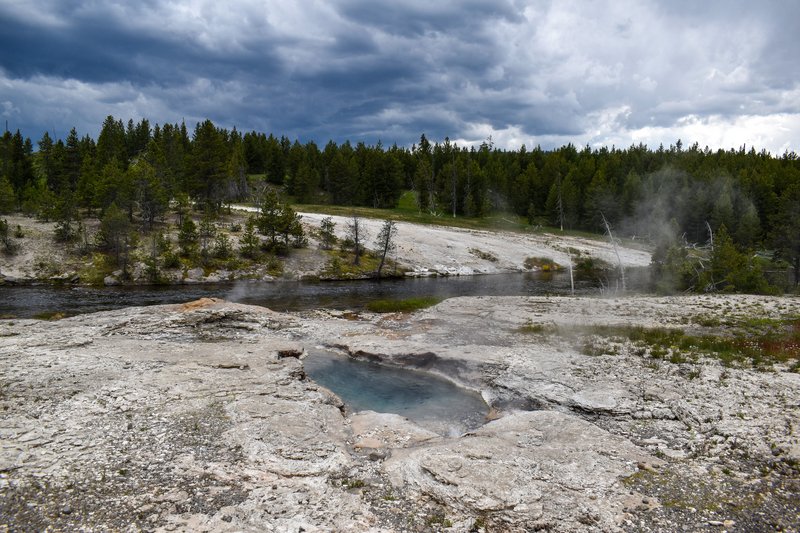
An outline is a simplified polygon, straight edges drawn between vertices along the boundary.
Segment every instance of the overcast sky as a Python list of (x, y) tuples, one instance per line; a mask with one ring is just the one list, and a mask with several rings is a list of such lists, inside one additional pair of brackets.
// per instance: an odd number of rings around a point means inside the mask
[(0, 0), (0, 112), (11, 130), (19, 129), (36, 142), (46, 130), (63, 138), (71, 127), (95, 137), (105, 116), (163, 123), (185, 121), (189, 127), (208, 117), (220, 126), (268, 132), (323, 144), (330, 139), (411, 146), (424, 132), (429, 139), (479, 143), (491, 136), (496, 146), (517, 150), (521, 144), (550, 148), (566, 144), (625, 147), (642, 142), (654, 148), (676, 142), (728, 149), (747, 145), (781, 154), (788, 149), (800, 152), (800, 1), (606, 1), (466, 0), (461, 2), (348, 0), (323, 1), (207, 0)]

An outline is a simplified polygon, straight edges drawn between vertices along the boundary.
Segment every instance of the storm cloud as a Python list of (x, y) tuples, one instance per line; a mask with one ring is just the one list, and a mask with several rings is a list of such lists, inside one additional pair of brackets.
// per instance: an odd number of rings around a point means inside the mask
[(800, 16), (800, 4), (793, 2), (611, 2), (480, 0), (446, 3), (417, 0), (388, 3), (360, 0), (278, 2), (250, 0), (103, 1), (32, 0), (0, 3), (0, 113), (9, 127), (37, 140), (46, 130), (62, 138), (72, 126), (94, 137), (106, 116), (193, 124), (208, 117), (221, 126), (260, 131), (323, 143), (330, 139), (410, 145), (423, 133), (437, 141), (447, 136), (461, 143), (479, 143), (491, 136), (496, 145), (514, 150), (520, 146), (609, 145), (695, 143), (715, 149), (748, 146), (777, 153), (797, 149), (800, 130), (800, 90), (796, 66), (800, 45), (795, 26)]

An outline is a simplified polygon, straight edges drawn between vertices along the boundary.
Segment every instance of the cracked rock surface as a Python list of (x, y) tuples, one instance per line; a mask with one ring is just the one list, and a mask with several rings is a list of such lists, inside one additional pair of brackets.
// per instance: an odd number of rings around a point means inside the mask
[[(216, 300), (201, 300), (184, 305), (131, 308), (48, 322), (28, 320), (0, 320), (0, 531), (112, 531), (797, 531), (799, 527), (800, 375), (781, 364), (765, 368), (722, 365), (719, 360), (704, 357), (690, 363), (656, 360), (629, 341), (598, 339), (590, 328), (602, 326), (672, 327), (698, 330), (710, 315), (762, 318), (800, 316), (797, 299), (698, 296), (667, 298), (455, 298), (413, 315), (346, 315), (323, 310), (292, 314)], [(335, 395), (306, 378), (303, 368), (304, 350), (319, 346), (432, 372), (480, 392), (492, 408), (487, 424), (462, 436), (445, 438), (396, 415), (370, 412), (350, 413)]]

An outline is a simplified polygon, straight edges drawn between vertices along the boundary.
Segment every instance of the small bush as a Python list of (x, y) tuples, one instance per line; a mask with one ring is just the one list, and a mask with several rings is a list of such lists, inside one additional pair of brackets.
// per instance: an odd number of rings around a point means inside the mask
[(9, 226), (6, 220), (2, 219), (0, 222), (0, 243), (3, 247), (3, 250), (6, 254), (11, 255), (15, 254), (17, 250), (17, 245), (11, 240), (9, 232)]
[(550, 258), (538, 257), (527, 257), (524, 262), (524, 267), (529, 270), (537, 269), (545, 272), (550, 271), (559, 270), (563, 268)]
[(327, 263), (325, 271), (331, 275), (336, 276), (341, 276), (343, 269), (342, 262), (338, 256), (333, 256)]
[(597, 274), (604, 270), (608, 270), (611, 266), (606, 262), (597, 258), (588, 257), (582, 258), (576, 262), (575, 269), (577, 272), (585, 274)]
[(545, 335), (555, 333), (557, 332), (557, 327), (553, 324), (546, 324), (529, 322), (521, 326), (517, 330), (517, 332), (525, 334), (530, 334)]
[(221, 259), (227, 259), (233, 256), (233, 247), (229, 238), (225, 233), (219, 233), (214, 241), (213, 252), (214, 257)]
[(275, 276), (280, 276), (283, 272), (283, 262), (274, 255), (268, 255), (264, 261), (267, 267), (269, 274)]
[(181, 265), (179, 255), (171, 251), (164, 254), (163, 264), (163, 268), (168, 269), (172, 269), (179, 268)]
[(342, 479), (342, 485), (348, 490), (357, 489), (365, 487), (365, 483), (363, 480), (354, 478), (350, 479)]
[(469, 253), (481, 259), (486, 260), (492, 262), (497, 262), (498, 260), (497, 256), (489, 252), (486, 252), (476, 248), (469, 248)]

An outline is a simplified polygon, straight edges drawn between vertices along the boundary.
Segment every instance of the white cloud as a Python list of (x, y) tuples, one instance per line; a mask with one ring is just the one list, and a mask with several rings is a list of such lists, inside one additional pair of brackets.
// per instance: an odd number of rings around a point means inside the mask
[(0, 105), (2, 105), (2, 116), (7, 117), (7, 118), (20, 113), (20, 110), (12, 101), (7, 100), (0, 102)]
[(586, 133), (574, 136), (552, 135), (530, 136), (518, 125), (497, 129), (486, 123), (467, 124), (464, 130), (465, 134), (455, 141), (462, 145), (476, 146), (491, 136), (495, 146), (515, 150), (524, 144), (529, 148), (538, 145), (548, 149), (571, 143), (577, 147), (589, 145), (594, 148), (614, 146), (624, 148), (642, 143), (655, 150), (659, 145), (670, 146), (680, 139), (685, 147), (697, 143), (702, 148), (707, 146), (713, 150), (724, 149), (754, 148), (758, 151), (765, 149), (774, 155), (779, 156), (788, 151), (797, 151), (797, 133), (800, 129), (800, 113), (784, 113), (761, 116), (745, 115), (734, 117), (711, 116), (701, 117), (690, 115), (681, 118), (674, 124), (666, 126), (650, 126), (628, 130), (620, 125), (628, 111), (625, 107), (594, 113)]
[[(717, 115), (702, 117), (691, 115), (681, 118), (675, 125), (647, 127), (618, 134), (616, 138), (618, 147), (641, 142), (653, 147), (661, 143), (667, 146), (680, 139), (687, 146), (696, 142), (702, 147), (729, 149), (737, 149), (744, 146), (758, 150), (765, 149), (775, 155), (781, 155), (785, 152), (797, 150), (797, 134), (800, 130), (800, 112), (765, 115), (744, 115), (733, 117), (724, 117)], [(614, 139), (610, 137), (605, 139), (597, 139), (601, 142)]]
[(88, 134), (96, 136), (105, 117), (110, 114), (119, 117), (134, 118), (151, 117), (158, 113), (160, 118), (171, 116), (172, 112), (157, 99), (149, 97), (128, 83), (113, 83), (93, 84), (71, 79), (63, 79), (46, 76), (37, 76), (27, 80), (9, 79), (0, 71), (0, 83), (4, 93), (13, 99), (17, 117), (24, 115), (26, 119), (40, 125), (40, 130), (25, 133), (35, 141), (47, 130), (59, 137), (65, 137), (71, 127), (75, 127), (79, 135)]
[(58, 29), (69, 25), (64, 17), (59, 16), (60, 7), (60, 0), (39, 0), (37, 1), (14, 1), (8, 2), (3, 7), (11, 16), (19, 20), (31, 22), (48, 29)]
[[(95, 49), (85, 25), (102, 23), (111, 38), (89, 60), (76, 62), (68, 80), (54, 63), (74, 61), (68, 52), (50, 61), (40, 55), (0, 64), (16, 74), (0, 78), (0, 101), (10, 102), (29, 123), (49, 129), (54, 122), (97, 129), (107, 114), (174, 121), (176, 117), (209, 118), (240, 126), (278, 125), (277, 134), (320, 135), (320, 141), (354, 134), (413, 143), (422, 132), (479, 142), (491, 135), (499, 146), (613, 143), (621, 147), (636, 142), (669, 144), (678, 139), (729, 148), (745, 142), (779, 152), (784, 146), (796, 149), (800, 133), (794, 118), (800, 111), (800, 86), (795, 72), (773, 66), (786, 64), (783, 52), (797, 47), (796, 40), (775, 38), (793, 30), (784, 5), (710, 2), (691, 8), (652, 1), (584, 2), (573, 0), (472, 1), (456, 5), (425, 0), (379, 5), (367, 0), (276, 2), (259, 0), (89, 1), (63, 4), (52, 0), (0, 3), (0, 15), (43, 30), (31, 46), (47, 51), (51, 34), (61, 48), (73, 38), (89, 50)], [(113, 43), (115, 30), (125, 38)]]

